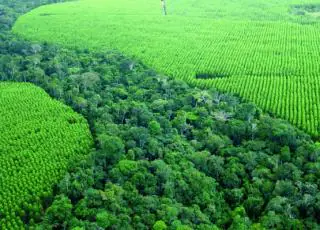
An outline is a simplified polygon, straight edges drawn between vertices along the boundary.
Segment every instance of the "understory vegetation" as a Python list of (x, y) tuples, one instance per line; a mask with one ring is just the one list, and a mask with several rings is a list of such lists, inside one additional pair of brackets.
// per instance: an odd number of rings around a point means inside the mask
[[(53, 193), (30, 204), (30, 208), (40, 212), (27, 212), (23, 219), (26, 229), (153, 229), (157, 230), (170, 229), (186, 230), (194, 229), (319, 229), (320, 211), (320, 146), (312, 141), (310, 136), (292, 126), (288, 122), (270, 117), (253, 104), (244, 102), (228, 93), (222, 93), (213, 88), (205, 89), (194, 88), (182, 80), (159, 74), (137, 61), (131, 60), (116, 52), (92, 52), (81, 49), (67, 49), (52, 44), (28, 42), (5, 31), (0, 36), (0, 80), (6, 81), (30, 82), (41, 87), (53, 97), (70, 106), (87, 119), (94, 139), (95, 148), (88, 158), (75, 160), (61, 181), (53, 187)], [(29, 1), (24, 1), (11, 9), (20, 8)], [(4, 218), (0, 209), (0, 220)], [(6, 225), (2, 229), (12, 229)]]

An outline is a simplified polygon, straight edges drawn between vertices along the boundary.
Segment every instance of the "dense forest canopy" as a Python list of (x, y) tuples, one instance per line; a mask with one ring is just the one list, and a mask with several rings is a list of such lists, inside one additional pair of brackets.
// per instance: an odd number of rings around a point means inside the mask
[[(3, 11), (0, 15), (1, 20), (7, 20), (7, 24), (1, 28), (0, 43), (0, 80), (5, 81), (30, 82), (43, 88), (53, 97), (70, 106), (87, 118), (96, 145), (88, 158), (80, 160), (69, 166), (69, 171), (53, 189), (53, 194), (27, 206), (21, 216), (26, 228), (35, 229), (179, 229), (319, 229), (320, 211), (320, 146), (314, 143), (308, 135), (284, 121), (270, 117), (253, 104), (244, 102), (229, 94), (220, 92), (213, 88), (205, 90), (192, 87), (184, 81), (159, 74), (135, 60), (131, 60), (116, 52), (96, 52), (80, 49), (68, 49), (51, 44), (30, 42), (11, 34), (10, 27), (23, 8), (27, 10), (45, 2), (25, 1), (1, 2)], [(0, 221), (3, 229), (13, 229), (12, 225), (4, 225), (3, 214), (0, 210)]]

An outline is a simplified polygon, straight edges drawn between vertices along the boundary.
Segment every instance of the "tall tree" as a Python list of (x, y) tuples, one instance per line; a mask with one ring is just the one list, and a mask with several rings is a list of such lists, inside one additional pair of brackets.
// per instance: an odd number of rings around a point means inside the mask
[(165, 15), (167, 15), (167, 9), (166, 4), (166, 0), (161, 0), (161, 4), (164, 16)]

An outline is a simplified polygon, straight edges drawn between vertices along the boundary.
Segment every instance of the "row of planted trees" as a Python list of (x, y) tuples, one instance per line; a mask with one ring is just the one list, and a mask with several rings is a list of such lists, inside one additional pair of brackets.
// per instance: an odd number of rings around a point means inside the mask
[[(69, 108), (59, 102), (53, 100), (41, 89), (26, 83), (0, 83), (0, 181), (0, 223), (1, 229), (22, 229), (25, 218), (35, 218), (39, 220), (44, 208), (41, 205), (40, 198), (48, 198), (52, 192), (53, 185), (59, 181), (66, 172), (69, 162), (82, 157), (88, 153), (91, 143), (91, 139), (87, 123), (80, 115), (76, 114)], [(35, 202), (35, 206), (23, 205)]]

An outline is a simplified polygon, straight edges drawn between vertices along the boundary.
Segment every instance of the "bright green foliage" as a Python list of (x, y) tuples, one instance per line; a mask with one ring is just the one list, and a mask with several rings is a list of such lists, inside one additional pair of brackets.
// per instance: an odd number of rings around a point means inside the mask
[(267, 1), (261, 0), (217, 1), (203, 0), (167, 0), (168, 16), (163, 16), (161, 12), (160, 1), (140, 0), (135, 1), (125, 0), (85, 0), (41, 7), (21, 17), (12, 30), (32, 40), (55, 42), (71, 47), (84, 47), (95, 50), (116, 49), (139, 59), (162, 73), (181, 78), (195, 85), (202, 87), (214, 86), (221, 90), (235, 93), (254, 102), (265, 110), (275, 113), (279, 117), (284, 118), (315, 136), (319, 136), (320, 108), (316, 104), (320, 90), (319, 75), (320, 71), (319, 14), (316, 0), (273, 0)]
[(153, 230), (163, 230), (167, 229), (167, 227), (164, 221), (160, 220), (161, 221), (157, 221), (153, 226)]
[(19, 229), (23, 228), (23, 224), (22, 220), (27, 216), (38, 219), (42, 211), (40, 198), (49, 199), (53, 185), (59, 181), (65, 173), (69, 162), (73, 161), (87, 153), (91, 144), (91, 138), (87, 123), (81, 116), (72, 111), (72, 109), (52, 99), (41, 89), (30, 84), (22, 83), (0, 83), (0, 201), (0, 229)]
[(107, 211), (101, 211), (103, 212), (99, 212), (96, 217), (97, 223), (100, 227), (104, 228), (104, 229), (108, 227), (112, 224), (110, 218), (110, 216)]

